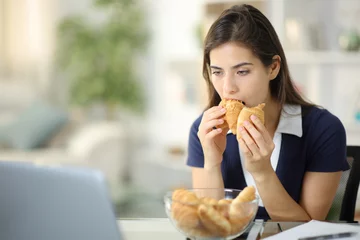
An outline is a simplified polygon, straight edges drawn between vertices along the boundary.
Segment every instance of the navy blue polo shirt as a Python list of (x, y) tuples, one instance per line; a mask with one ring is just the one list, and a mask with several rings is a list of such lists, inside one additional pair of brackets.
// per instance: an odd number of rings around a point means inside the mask
[[(299, 202), (301, 193), (302, 183), (305, 172), (332, 172), (349, 170), (349, 166), (346, 157), (346, 135), (344, 127), (340, 120), (335, 116), (325, 109), (321, 109), (316, 107), (301, 107), (301, 116), (302, 132), (301, 137), (293, 134), (281, 133), (281, 144), (278, 161), (275, 171), (280, 181), (289, 195), (297, 202)], [(244, 189), (247, 185), (244, 175), (239, 152), (239, 146), (235, 135), (227, 134), (227, 143), (221, 166), (222, 174), (225, 188), (240, 189)], [(187, 166), (204, 168), (204, 158), (201, 144), (197, 135), (202, 116), (201, 114), (191, 126), (189, 138)], [(256, 218), (266, 220), (270, 218), (265, 208), (260, 206)]]

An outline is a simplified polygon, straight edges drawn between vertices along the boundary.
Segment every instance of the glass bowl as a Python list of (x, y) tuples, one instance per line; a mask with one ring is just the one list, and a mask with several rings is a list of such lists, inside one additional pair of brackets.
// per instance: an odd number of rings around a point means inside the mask
[(172, 191), (166, 193), (164, 197), (165, 211), (170, 221), (176, 229), (188, 238), (193, 239), (232, 239), (237, 237), (246, 231), (255, 217), (258, 209), (259, 197), (257, 196), (253, 187), (247, 187), (243, 190), (231, 189), (179, 189)]

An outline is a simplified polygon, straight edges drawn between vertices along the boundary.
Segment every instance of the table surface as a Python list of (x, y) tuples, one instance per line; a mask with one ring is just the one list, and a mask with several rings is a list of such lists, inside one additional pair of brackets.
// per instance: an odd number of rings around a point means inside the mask
[[(153, 240), (151, 239), (162, 240), (168, 239), (177, 240), (184, 240), (187, 238), (178, 232), (168, 219), (164, 218), (148, 218), (146, 219), (119, 219), (118, 224), (121, 232), (125, 240), (135, 240), (146, 239)], [(302, 224), (305, 222), (276, 222), (270, 221), (264, 222), (260, 220), (256, 220), (251, 228), (247, 233), (235, 239), (240, 240), (244, 239), (249, 240), (261, 239), (278, 233)]]

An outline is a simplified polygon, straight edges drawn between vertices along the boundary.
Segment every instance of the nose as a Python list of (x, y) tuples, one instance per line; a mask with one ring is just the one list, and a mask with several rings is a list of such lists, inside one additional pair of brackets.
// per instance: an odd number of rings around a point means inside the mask
[(233, 95), (239, 91), (238, 86), (236, 84), (235, 79), (229, 76), (228, 76), (224, 78), (223, 88), (224, 94), (224, 96), (229, 96)]

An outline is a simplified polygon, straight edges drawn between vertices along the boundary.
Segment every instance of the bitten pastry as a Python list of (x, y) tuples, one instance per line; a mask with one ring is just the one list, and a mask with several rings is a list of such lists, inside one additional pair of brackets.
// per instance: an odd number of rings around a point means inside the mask
[[(218, 128), (225, 129), (229, 127), (227, 121), (226, 122), (226, 117), (224, 117), (225, 122), (224, 120), (223, 124), (215, 126)], [(225, 108), (226, 110), (226, 99), (222, 99), (220, 103), (219, 102), (219, 106), (221, 106)]]
[[(237, 128), (238, 128), (243, 125), (244, 120), (245, 121), (247, 121), (251, 122), (251, 118), (250, 120), (251, 115), (254, 115), (258, 117), (263, 124), (265, 123), (265, 118), (263, 108), (265, 107), (265, 103), (264, 103), (257, 105), (258, 106), (252, 108), (244, 107), (238, 116), (237, 123)], [(239, 132), (237, 135), (237, 139), (240, 140), (242, 136), (241, 135)]]
[(227, 127), (229, 127), (229, 128), (234, 135), (236, 135), (237, 129), (237, 125), (238, 117), (244, 106), (241, 101), (233, 99), (224, 99), (220, 102), (219, 106), (223, 106), (226, 110), (225, 117), (224, 116), (225, 122), (219, 126), (218, 127), (223, 129)]

